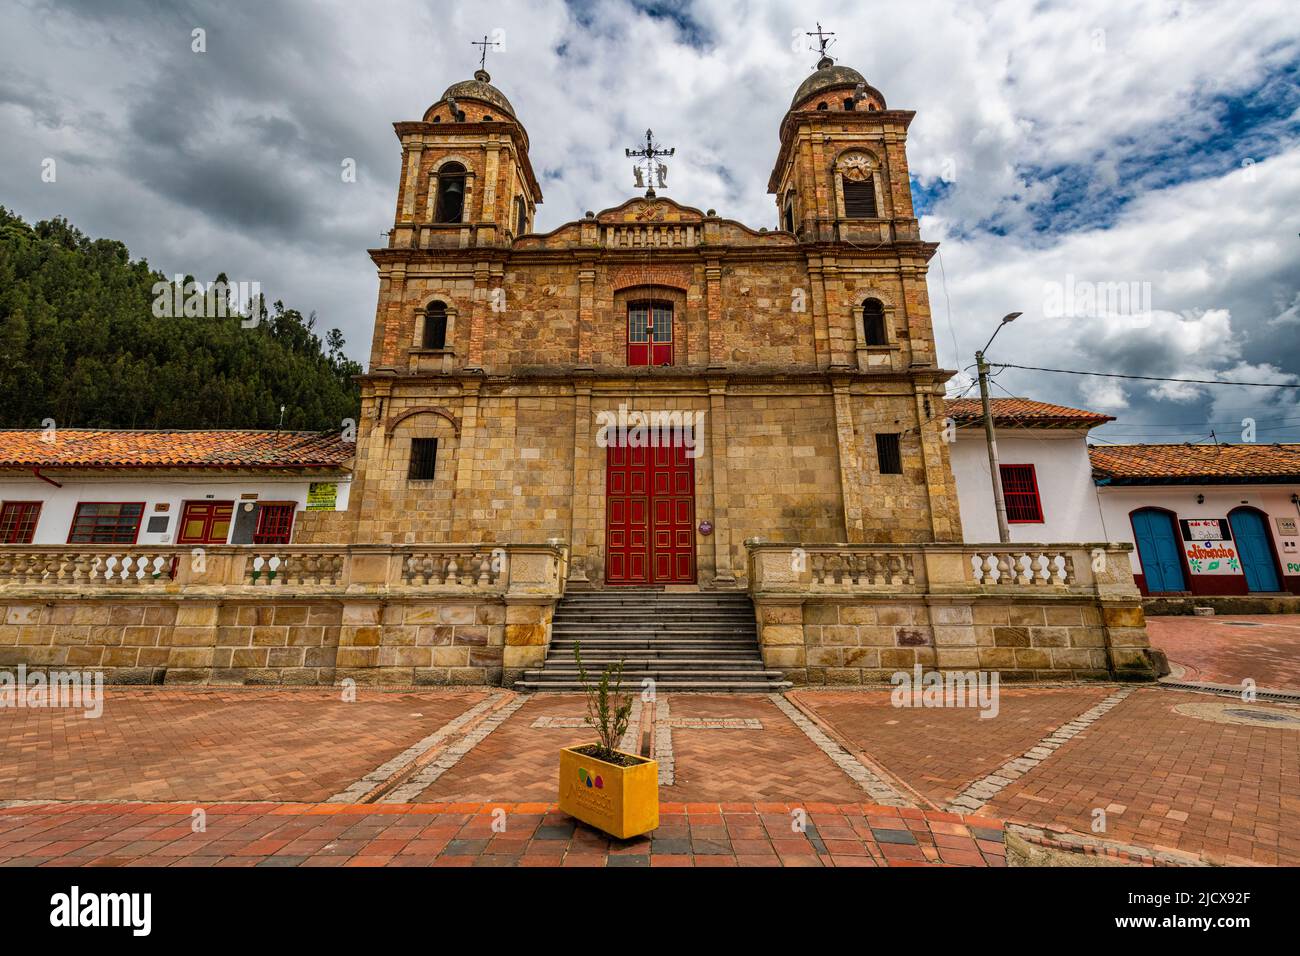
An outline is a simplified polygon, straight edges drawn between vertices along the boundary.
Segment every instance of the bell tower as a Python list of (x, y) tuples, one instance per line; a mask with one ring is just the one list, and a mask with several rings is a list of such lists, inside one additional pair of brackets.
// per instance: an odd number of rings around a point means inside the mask
[(872, 243), (918, 239), (905, 150), (906, 132), (915, 112), (888, 109), (884, 97), (857, 70), (836, 64), (824, 52), (815, 71), (798, 87), (780, 128), (781, 148), (767, 188), (777, 201), (779, 228), (793, 233), (803, 242), (847, 241)]
[(490, 74), (480, 68), (471, 79), (452, 84), (426, 112), (420, 122), (400, 122), (393, 125), (402, 144), (402, 168), (390, 248), (438, 248), (474, 246), (507, 246), (516, 238), (530, 231), (542, 195), (528, 157), (528, 136), (508, 99), (490, 83)]

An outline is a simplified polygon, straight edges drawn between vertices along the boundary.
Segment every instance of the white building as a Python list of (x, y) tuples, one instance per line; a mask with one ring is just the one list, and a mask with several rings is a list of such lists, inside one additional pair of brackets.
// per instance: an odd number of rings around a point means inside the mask
[[(1012, 542), (1019, 543), (1095, 542), (1113, 540), (1106, 533), (1091, 476), (1087, 439), (1089, 429), (1114, 419), (1098, 413), (1017, 398), (991, 399)], [(947, 402), (947, 413), (955, 425), (955, 440), (950, 446), (950, 458), (958, 489), (964, 541), (977, 543), (998, 542), (999, 536), (980, 400), (960, 399)]]
[[(1023, 399), (1001, 398), (991, 400), (1013, 543), (1118, 541), (1133, 544), (1132, 568), (1143, 594), (1210, 596), (1300, 594), (1300, 445), (1219, 444), (1139, 445), (1088, 445), (1088, 430), (1113, 419), (1097, 413)], [(957, 427), (950, 457), (958, 489), (964, 538), (968, 543), (999, 541), (980, 401), (949, 401), (947, 411)]]
[(297, 540), (304, 513), (347, 510), (354, 444), (342, 441), (338, 433), (239, 431), (138, 431), (61, 429), (0, 431), (0, 545), (118, 544), (169, 545), (290, 543)]

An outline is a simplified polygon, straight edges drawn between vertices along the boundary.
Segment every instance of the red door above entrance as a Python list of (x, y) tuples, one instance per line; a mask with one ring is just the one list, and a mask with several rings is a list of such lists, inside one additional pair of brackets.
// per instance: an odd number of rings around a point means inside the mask
[(638, 447), (612, 446), (607, 449), (607, 497), (606, 580), (608, 584), (629, 585), (692, 583), (696, 582), (694, 530), (694, 461), (679, 444), (669, 447)]

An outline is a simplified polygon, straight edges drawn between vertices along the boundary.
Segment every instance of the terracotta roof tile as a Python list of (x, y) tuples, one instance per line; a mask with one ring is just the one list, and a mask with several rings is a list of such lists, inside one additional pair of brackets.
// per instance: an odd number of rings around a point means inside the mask
[[(1095, 412), (1021, 398), (990, 398), (995, 425), (1003, 427), (1094, 427), (1114, 420), (1114, 417)], [(980, 399), (962, 398), (946, 401), (947, 413), (960, 425), (982, 421), (983, 412)]]
[(238, 468), (255, 469), (322, 468), (339, 469), (355, 454), (355, 444), (342, 441), (340, 433), (251, 431), (247, 430), (173, 431), (64, 429), (48, 433), (42, 430), (0, 430), (0, 467), (177, 468)]
[(1095, 480), (1109, 484), (1205, 481), (1233, 483), (1300, 481), (1300, 444), (1151, 444), (1139, 445), (1090, 446), (1089, 451)]

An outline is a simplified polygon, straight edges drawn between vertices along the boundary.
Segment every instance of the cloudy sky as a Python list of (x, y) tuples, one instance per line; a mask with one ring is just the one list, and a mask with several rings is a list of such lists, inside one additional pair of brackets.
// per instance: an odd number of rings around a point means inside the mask
[[(607, 0), (603, 2), (423, 0), (214, 2), (10, 0), (0, 23), (0, 203), (33, 221), (62, 214), (91, 235), (118, 238), (160, 270), (260, 282), (268, 294), (342, 329), (356, 358), (368, 348), (377, 282), (366, 252), (391, 224), (400, 155), (391, 122), (417, 119), (449, 84), (472, 74), (484, 33), (505, 40), (487, 66), (526, 126), (545, 197), (537, 226), (544, 231), (635, 194), (624, 150), (653, 126), (658, 140), (677, 147), (667, 195), (755, 226), (775, 225), (775, 206), (765, 191), (783, 112), (816, 59), (802, 34), (818, 21), (837, 34), (831, 52), (883, 92), (890, 107), (916, 111), (908, 150), (924, 238), (942, 243), (929, 275), (936, 333), (945, 366), (964, 370), (1004, 312), (1025, 313), (998, 338), (990, 357), (1006, 363), (1171, 378), (1300, 383), (1300, 22), (1293, 0), (1020, 2), (809, 0)], [(1121, 421), (1093, 434), (1108, 441), (1241, 440), (1242, 419), (1253, 418), (1259, 441), (1300, 440), (1300, 388), (1219, 387), (1006, 370), (993, 390), (1104, 410)], [(356, 161), (357, 182), (344, 183), (340, 164)], [(56, 182), (41, 180), (45, 159), (56, 160)], [(193, 51), (193, 30), (205, 30), (206, 52)]]

